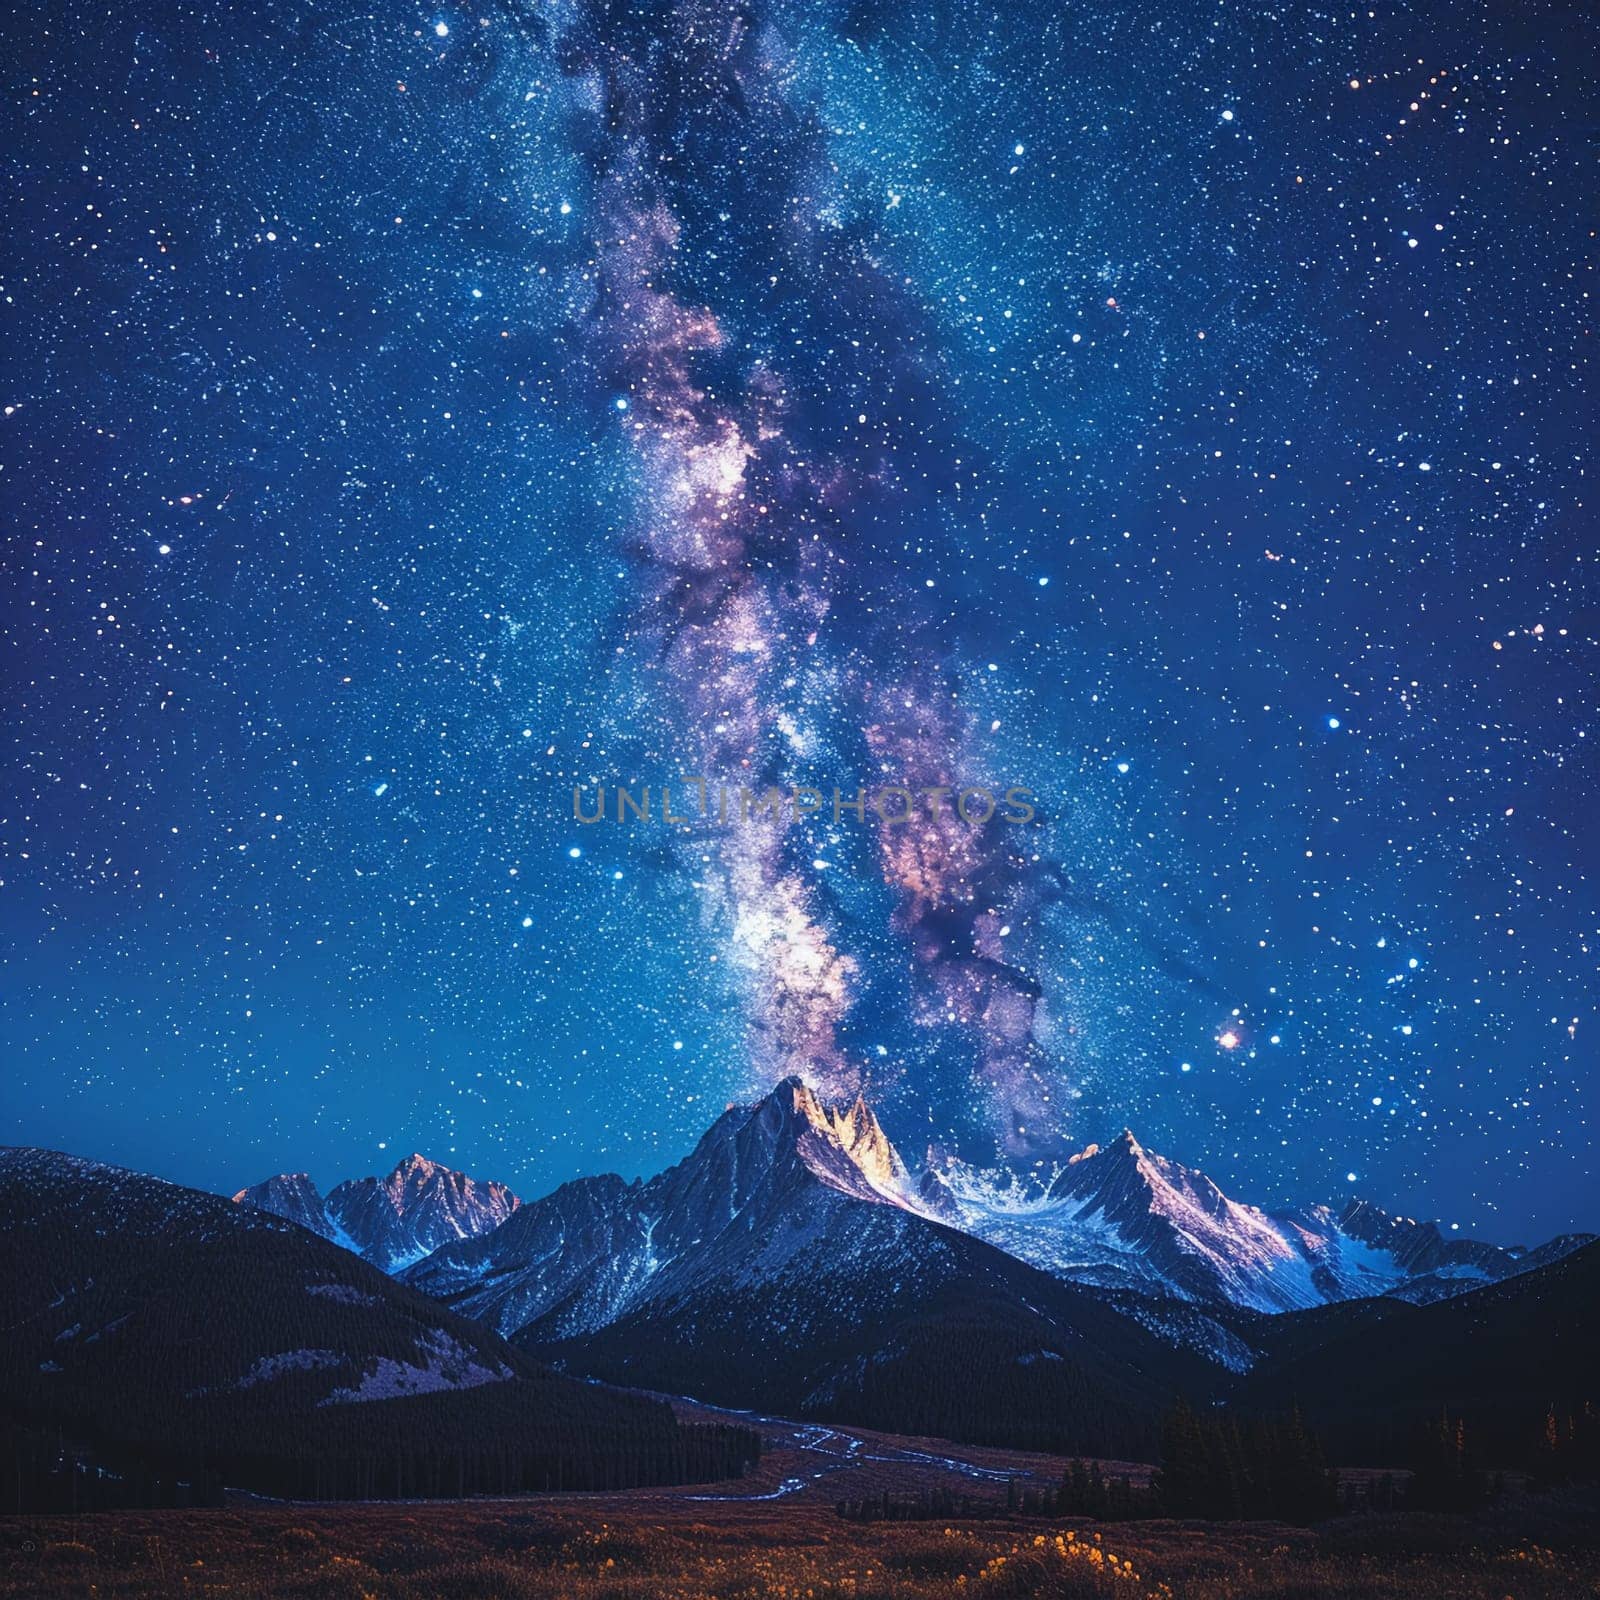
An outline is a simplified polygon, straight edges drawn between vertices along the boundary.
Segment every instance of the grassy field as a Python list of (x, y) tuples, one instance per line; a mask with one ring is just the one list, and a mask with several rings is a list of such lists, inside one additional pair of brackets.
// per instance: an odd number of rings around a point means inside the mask
[[(74, 1517), (0, 1517), (0, 1600), (166, 1600), (173, 1596), (284, 1597), (289, 1600), (920, 1600), (1114, 1596), (1136, 1600), (1600, 1600), (1600, 1491), (1516, 1492), (1475, 1520), (1403, 1514), (1349, 1517), (1310, 1531), (1276, 1524), (1112, 1523), (1006, 1515), (1007, 1488), (1057, 1484), (1066, 1464), (1061, 1458), (769, 1418), (751, 1418), (763, 1437), (762, 1461), (746, 1478), (700, 1487), (512, 1499), (328, 1505), (284, 1504), (238, 1496), (226, 1510), (104, 1513)], [(887, 1494), (905, 1500), (941, 1487), (971, 1500), (972, 1514), (927, 1522), (857, 1522), (835, 1515), (835, 1501)], [(1152, 1469), (1143, 1464), (1104, 1462), (1104, 1472), (1143, 1483)], [(678, 1401), (689, 1419), (724, 1415)]]
[(847, 1523), (817, 1502), (697, 1502), (659, 1497), (309, 1507), (260, 1505), (216, 1511), (106, 1513), (72, 1519), (0, 1519), (0, 1597), (164, 1600), (180, 1595), (299, 1597), (303, 1600), (762, 1600), (932, 1600), (936, 1597), (1117, 1596), (1180, 1600), (1569, 1600), (1600, 1594), (1594, 1496), (1527, 1496), (1472, 1524), (1449, 1518), (1396, 1515), (1345, 1519), (1312, 1531), (1275, 1526), (1156, 1522), (1092, 1526), (1016, 1518), (953, 1524)]

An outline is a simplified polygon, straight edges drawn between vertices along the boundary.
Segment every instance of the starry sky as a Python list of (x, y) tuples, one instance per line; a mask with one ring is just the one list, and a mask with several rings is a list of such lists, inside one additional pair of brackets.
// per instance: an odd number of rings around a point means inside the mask
[[(534, 1195), (584, 1171), (652, 1172), (683, 1153), (720, 1108), (794, 1071), (841, 1095), (865, 1083), (898, 1143), (1029, 1168), (1128, 1127), (1257, 1202), (1365, 1198), (1507, 1242), (1593, 1225), (1597, 942), (1596, 518), (1589, 504), (1599, 23), (1578, 5), (1290, 7), (1118, 0), (1090, 7), (883, 0), (578, 0), (483, 7), (47, 3), (12, 18), (3, 269), (4, 787), (0, 794), (0, 1133), (225, 1191), (283, 1169), (335, 1182), (419, 1150)], [(796, 817), (738, 826), (576, 822), (572, 790), (679, 783), (688, 773), (736, 787), (1024, 786), (1032, 823)]]

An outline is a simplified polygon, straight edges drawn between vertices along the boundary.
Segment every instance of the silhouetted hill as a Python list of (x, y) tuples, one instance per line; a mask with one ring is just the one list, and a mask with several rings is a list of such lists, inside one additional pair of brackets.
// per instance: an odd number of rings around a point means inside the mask
[(0, 1355), (0, 1405), (14, 1422), (57, 1425), (71, 1440), (164, 1470), (215, 1473), (275, 1492), (334, 1495), (400, 1493), (427, 1481), (434, 1492), (660, 1481), (721, 1473), (741, 1448), (677, 1426), (666, 1407), (561, 1378), (506, 1345), (497, 1335), (390, 1279), (341, 1248), (276, 1216), (127, 1171), (41, 1150), (0, 1150), (0, 1279), (7, 1291)]
[(1341, 1459), (1402, 1460), (1407, 1439), (1419, 1421), (1438, 1417), (1442, 1410), (1466, 1419), (1487, 1452), (1501, 1460), (1519, 1460), (1547, 1407), (1579, 1407), (1600, 1389), (1600, 1244), (1589, 1244), (1550, 1264), (1464, 1295), (1420, 1306), (1389, 1299), (1361, 1302), (1275, 1319), (1264, 1329), (1259, 1363), (1232, 1392), (1235, 1405), (1268, 1411), (1299, 1403)]

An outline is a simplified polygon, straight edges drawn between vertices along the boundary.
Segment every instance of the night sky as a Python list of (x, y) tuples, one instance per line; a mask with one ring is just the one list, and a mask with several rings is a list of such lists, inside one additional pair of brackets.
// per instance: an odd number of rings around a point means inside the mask
[[(535, 1195), (582, 1171), (652, 1172), (684, 1152), (717, 1111), (793, 1070), (839, 1094), (865, 1083), (908, 1157), (932, 1148), (1029, 1168), (1124, 1127), (1247, 1200), (1367, 1199), (1504, 1241), (1595, 1224), (1599, 551), (1590, 491), (1598, 23), (1580, 6), (1257, 7), (1227, 4), (526, 3), (471, 9), (134, 3), (30, 6), (10, 17), (3, 322), (5, 788), (0, 793), (0, 1133), (226, 1191), (285, 1168), (334, 1182), (420, 1151)], [(811, 820), (723, 827), (574, 822), (572, 786), (677, 783), (686, 773), (749, 786), (1023, 785), (1040, 809), (1032, 825)]]

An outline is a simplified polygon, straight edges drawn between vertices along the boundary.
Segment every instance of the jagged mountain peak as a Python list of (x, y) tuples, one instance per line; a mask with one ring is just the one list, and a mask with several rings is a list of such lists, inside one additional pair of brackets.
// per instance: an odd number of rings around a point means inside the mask
[(1162, 1209), (1178, 1206), (1197, 1206), (1209, 1215), (1220, 1215), (1234, 1204), (1206, 1174), (1144, 1147), (1130, 1130), (1126, 1129), (1107, 1146), (1089, 1146), (1080, 1156), (1070, 1160), (1051, 1183), (1057, 1191), (1082, 1192), (1085, 1184), (1091, 1181), (1124, 1185), (1126, 1200), (1136, 1191)]
[(1162, 1160), (1145, 1147), (1130, 1128), (1124, 1127), (1115, 1138), (1106, 1143), (1092, 1142), (1066, 1158), (1062, 1166), (1071, 1167), (1098, 1160), (1103, 1165), (1113, 1162), (1136, 1162), (1146, 1159)]
[[(1354, 1231), (1418, 1230), (1443, 1238), (1443, 1231), (1437, 1222), (1419, 1219), (1386, 1211), (1371, 1201), (1355, 1198), (1347, 1202), (1339, 1213), (1340, 1222)], [(1522, 1246), (1509, 1246), (1511, 1250), (1521, 1250)]]
[(818, 1270), (814, 1251), (852, 1216), (862, 1235), (900, 1237), (896, 1230), (924, 1226), (923, 1208), (911, 1199), (909, 1174), (863, 1095), (834, 1103), (825, 1092), (793, 1075), (778, 1082), (752, 1103), (732, 1105), (719, 1116), (685, 1159), (645, 1182), (626, 1183), (614, 1174), (578, 1180), (525, 1207), (504, 1227), (485, 1237), (445, 1248), (405, 1272), (406, 1279), (509, 1330), (538, 1323), (546, 1336), (563, 1336), (604, 1326), (649, 1298), (695, 1293), (696, 1285), (724, 1277), (742, 1282), (797, 1273), (802, 1280)]
[(799, 1076), (789, 1076), (752, 1107), (734, 1108), (718, 1122), (737, 1131), (743, 1126), (761, 1129), (771, 1140), (775, 1157), (792, 1149), (807, 1169), (827, 1184), (864, 1197), (903, 1203), (910, 1181), (906, 1167), (861, 1091), (849, 1102), (829, 1103)]
[(907, 1168), (866, 1100), (864, 1092), (858, 1092), (856, 1099), (842, 1115), (834, 1113), (835, 1132), (852, 1158), (879, 1191), (896, 1196), (902, 1195), (911, 1182)]
[(385, 1178), (356, 1181), (375, 1185), (401, 1213), (418, 1202), (430, 1189), (439, 1188), (461, 1191), (474, 1187), (486, 1190), (504, 1190), (504, 1186), (490, 1181), (478, 1180), (418, 1153), (413, 1153), (397, 1163)]
[(254, 1203), (257, 1193), (269, 1191), (278, 1193), (314, 1197), (317, 1203), (321, 1203), (321, 1193), (312, 1177), (307, 1172), (288, 1172), (273, 1175), (259, 1183), (236, 1192), (231, 1198), (235, 1203)]
[(1075, 1280), (1204, 1302), (1229, 1302), (1268, 1313), (1387, 1293), (1419, 1301), (1441, 1297), (1521, 1271), (1530, 1260), (1556, 1259), (1582, 1240), (1552, 1241), (1533, 1254), (1444, 1233), (1437, 1225), (1390, 1216), (1367, 1201), (1349, 1201), (1341, 1209), (1316, 1205), (1271, 1211), (1230, 1198), (1207, 1174), (1149, 1150), (1126, 1127), (1111, 1144), (1090, 1144), (1042, 1177), (971, 1168), (956, 1160), (928, 1169), (912, 1192), (919, 1207), (948, 1224), (976, 1234), (1036, 1265)]
[(371, 1176), (342, 1182), (323, 1197), (307, 1174), (279, 1174), (234, 1195), (234, 1201), (285, 1217), (352, 1250), (391, 1273), (449, 1242), (481, 1235), (507, 1219), (520, 1204), (519, 1198), (499, 1182), (479, 1180), (415, 1152), (401, 1160), (386, 1177)]
[(285, 1218), (324, 1238), (343, 1244), (350, 1244), (326, 1212), (326, 1199), (308, 1173), (278, 1173), (231, 1196), (233, 1203)]

